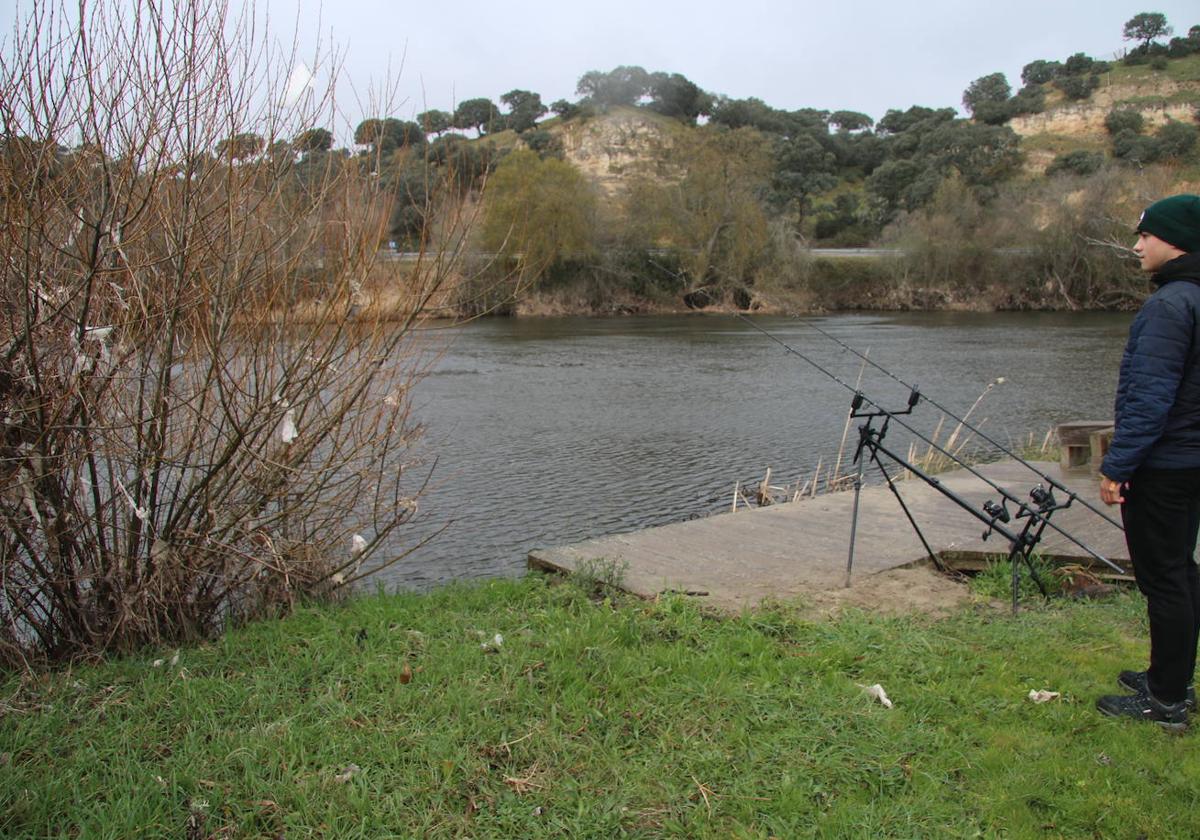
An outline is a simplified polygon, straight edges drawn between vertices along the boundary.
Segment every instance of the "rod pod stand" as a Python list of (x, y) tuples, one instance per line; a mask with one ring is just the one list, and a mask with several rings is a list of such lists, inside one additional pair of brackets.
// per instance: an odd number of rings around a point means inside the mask
[[(1019, 532), (1006, 526), (1013, 519), (1005, 504), (992, 501), (985, 502), (981, 510), (972, 502), (946, 487), (942, 482), (883, 445), (891, 417), (910, 413), (920, 400), (920, 392), (913, 387), (906, 409), (899, 411), (889, 411), (876, 406), (875, 410), (863, 411), (864, 395), (857, 391), (852, 401), (851, 417), (865, 417), (867, 422), (859, 426), (860, 438), (854, 459), (858, 466), (854, 486), (855, 492), (845, 586), (849, 588), (854, 556), (863, 470), (863, 454), (865, 450), (884, 473), (885, 479), (931, 559), (944, 572), (945, 567), (931, 547), (887, 473), (879, 457), (880, 453), (945, 496), (981, 521), (987, 526), (981, 537), (985, 540), (994, 532), (1004, 537), (1010, 544), (1009, 559), (1012, 569), (1012, 609), (1015, 614), (1019, 609), (1020, 566), (1023, 562), (1044, 597), (1048, 597), (1048, 593), (1032, 562), (1032, 554), (1053, 512), (1061, 507), (1054, 498), (1053, 493), (1040, 485), (1030, 493), (1035, 507), (1022, 502), (1016, 518), (1027, 520)], [(877, 418), (883, 418), (878, 429), (874, 424)]]
[[(944, 571), (941, 562), (932, 551), (883, 465), (878, 459), (875, 448), (869, 446), (868, 441), (874, 432), (880, 439), (885, 435), (891, 416), (901, 414), (910, 414), (921, 398), (917, 387), (912, 387), (907, 406), (903, 411), (889, 412), (884, 410), (870, 411), (861, 410), (866, 398), (861, 391), (856, 391), (852, 400), (850, 417), (867, 417), (867, 423), (859, 427), (860, 438), (852, 461), (858, 466), (853, 484), (854, 496), (846, 573), (844, 587), (850, 588), (856, 539), (864, 466), (863, 452), (865, 448), (869, 449), (872, 461), (880, 468), (886, 484), (893, 493), (927, 551), (939, 568)], [(874, 418), (883, 417), (882, 429), (875, 433), (872, 425)]]

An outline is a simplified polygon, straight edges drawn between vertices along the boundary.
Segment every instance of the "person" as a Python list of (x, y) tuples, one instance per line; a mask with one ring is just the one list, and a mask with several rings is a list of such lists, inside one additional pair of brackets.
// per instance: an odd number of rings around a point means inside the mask
[(1121, 671), (1117, 682), (1132, 694), (1099, 697), (1097, 708), (1106, 715), (1152, 721), (1172, 731), (1186, 730), (1195, 695), (1193, 684), (1200, 624), (1200, 573), (1194, 559), (1200, 516), (1200, 195), (1174, 195), (1151, 204), (1140, 217), (1134, 251), (1156, 286), (1133, 320), (1121, 362), (1115, 402), (1114, 433), (1100, 470), (1100, 495), (1105, 505), (1119, 504), (1137, 586), (1146, 598), (1150, 635), (1150, 659), (1147, 671)]

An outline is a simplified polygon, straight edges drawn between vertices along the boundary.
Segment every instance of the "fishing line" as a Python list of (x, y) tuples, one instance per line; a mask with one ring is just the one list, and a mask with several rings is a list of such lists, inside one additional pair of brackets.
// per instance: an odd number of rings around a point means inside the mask
[[(1037, 511), (1023, 500), (932, 440), (898, 417), (896, 413), (888, 410), (847, 383), (806, 355), (797, 350), (744, 315), (736, 314), (758, 331), (832, 380), (853, 393), (856, 398), (879, 409), (889, 419), (976, 477), (1019, 508), (1020, 512), (1037, 515)], [(1047, 518), (1040, 517), (1046, 525), (1092, 556), (1111, 566), (1111, 562)], [(915, 388), (911, 388), (914, 397), (910, 397), (910, 409), (915, 403), (916, 395), (924, 396)]]
[[(922, 394), (923, 398), (933, 407), (974, 434), (1028, 469), (1055, 488), (1118, 528), (1123, 531), (1123, 524), (1089, 502), (1061, 482), (1046, 474), (1025, 459), (1015, 453), (988, 435), (980, 428), (971, 424), (948, 409), (926, 394)], [(812, 329), (862, 360), (869, 365), (894, 381), (912, 390), (914, 387), (856, 349), (836, 337), (816, 324), (804, 319), (795, 319), (805, 326)]]

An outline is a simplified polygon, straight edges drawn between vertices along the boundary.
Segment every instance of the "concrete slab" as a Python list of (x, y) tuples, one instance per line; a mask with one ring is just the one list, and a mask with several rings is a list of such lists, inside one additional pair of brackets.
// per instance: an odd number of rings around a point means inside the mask
[[(669, 590), (704, 594), (704, 601), (723, 608), (739, 609), (772, 598), (786, 598), (844, 586), (852, 518), (853, 492), (838, 492), (796, 502), (724, 514), (530, 552), (527, 563), (534, 568), (570, 573), (594, 564), (622, 569), (623, 588), (647, 597)], [(897, 488), (934, 552), (960, 560), (981, 562), (1009, 552), (1009, 542), (997, 532), (982, 540), (985, 524), (929, 484), (914, 479), (897, 482)], [(866, 486), (861, 495), (851, 580), (928, 560), (926, 552), (892, 493), (885, 486)], [(1129, 570), (1128, 556), (1122, 531), (1076, 502), (1054, 513), (1049, 522), (1090, 548)], [(1022, 464), (1009, 460), (977, 467), (979, 474), (1026, 501), (1032, 488), (1044, 481)], [(968, 500), (979, 511), (988, 500), (1000, 501), (1000, 494), (979, 477), (964, 469), (935, 476), (943, 487)], [(1046, 528), (1037, 552), (1055, 560), (1108, 569), (1060, 531)], [(1035, 462), (1039, 474), (1055, 479), (1096, 507), (1101, 507), (1094, 477), (1064, 472), (1057, 462)], [(1026, 521), (1017, 519), (1008, 527), (1019, 531)], [(1066, 494), (1055, 492), (1061, 503)]]

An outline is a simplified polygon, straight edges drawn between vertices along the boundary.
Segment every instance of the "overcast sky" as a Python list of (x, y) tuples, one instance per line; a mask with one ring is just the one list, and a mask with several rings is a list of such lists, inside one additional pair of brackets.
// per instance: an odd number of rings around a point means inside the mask
[[(961, 106), (962, 91), (976, 77), (1001, 70), (1017, 89), (1021, 67), (1034, 59), (1062, 59), (1078, 50), (1106, 60), (1129, 43), (1122, 40), (1123, 23), (1140, 11), (1162, 11), (1180, 36), (1200, 20), (1200, 6), (1193, 0), (1172, 0), (1145, 6), (1110, 0), (803, 0), (788, 3), (775, 0), (668, 0), (608, 0), (604, 3), (539, 0), (259, 0), (256, 8), (269, 11), (273, 31), (285, 41), (297, 24), (307, 52), (319, 39), (344, 53), (338, 104), (350, 122), (367, 115), (355, 100), (390, 75), (396, 82), (396, 104), (386, 116), (409, 118), (430, 107), (450, 111), (458, 100), (483, 96), (495, 100), (514, 87), (538, 92), (546, 104), (561, 98), (574, 100), (576, 80), (587, 70), (607, 71), (625, 63), (684, 75), (707, 91), (739, 98), (755, 96), (778, 108), (850, 109), (878, 119), (890, 108)], [(0, 27), (6, 34), (29, 0), (0, 0)]]
[[(574, 100), (576, 80), (589, 69), (606, 71), (623, 64), (683, 74), (705, 90), (738, 98), (757, 96), (776, 108), (856, 109), (878, 119), (890, 108), (905, 108), (913, 104), (960, 107), (962, 91), (974, 78), (1001, 70), (1016, 89), (1022, 66), (1035, 59), (1062, 59), (1079, 50), (1103, 59), (1129, 44), (1121, 39), (1124, 22), (1140, 11), (1162, 11), (1180, 36), (1200, 20), (1200, 5), (1193, 0), (1157, 2), (1148, 7), (1124, 0), (814, 0), (688, 0), (609, 0), (600, 3), (541, 0), (346, 0), (320, 3), (301, 0), (301, 26), (347, 48), (344, 73), (359, 86), (386, 73), (389, 55), (405, 101), (394, 115), (406, 118), (428, 107), (452, 110), (454, 102), (483, 95), (494, 100), (515, 87), (539, 92), (547, 104), (559, 98)], [(297, 0), (273, 0), (270, 7), (276, 24), (296, 19)]]

